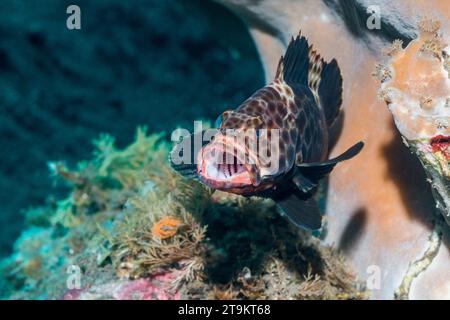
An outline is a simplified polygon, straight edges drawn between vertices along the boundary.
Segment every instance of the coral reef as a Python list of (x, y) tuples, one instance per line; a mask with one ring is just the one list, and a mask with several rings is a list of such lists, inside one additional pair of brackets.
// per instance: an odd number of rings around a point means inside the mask
[(386, 103), (393, 116), (395, 123), (403, 138), (405, 143), (420, 160), (426, 172), (432, 188), (437, 208), (450, 226), (450, 108), (449, 104), (450, 90), (450, 75), (448, 67), (450, 52), (448, 48), (450, 37), (440, 30), (441, 22), (429, 18), (425, 18), (418, 23), (419, 34), (418, 38), (409, 43), (404, 50), (399, 41), (395, 41), (388, 51), (390, 59), (382, 65), (378, 66), (375, 74), (381, 82), (381, 89), (379, 94)]
[[(386, 103), (393, 116), (396, 126), (403, 138), (403, 142), (420, 161), (427, 175), (436, 203), (437, 210), (450, 227), (450, 108), (448, 104), (450, 93), (450, 74), (447, 68), (449, 54), (446, 50), (448, 37), (445, 33), (441, 32), (441, 22), (429, 18), (425, 18), (418, 22), (419, 33), (418, 38), (412, 41), (403, 49), (400, 40), (395, 41), (386, 52), (389, 59), (376, 67), (374, 74), (381, 83), (379, 95)], [(408, 299), (413, 281), (430, 266), (438, 254), (442, 241), (442, 219), (436, 218), (435, 229), (430, 236), (429, 245), (422, 257), (411, 263), (399, 287), (394, 294), (397, 299)]]
[(312, 235), (294, 228), (277, 213), (274, 204), (269, 200), (241, 197), (213, 191), (196, 182), (184, 180), (169, 168), (167, 161), (169, 146), (160, 135), (147, 135), (145, 129), (139, 129), (134, 143), (124, 149), (115, 148), (113, 137), (103, 135), (96, 141), (93, 159), (80, 163), (76, 169), (70, 169), (62, 163), (53, 163), (54, 178), (67, 181), (72, 191), (66, 198), (43, 207), (31, 209), (26, 213), (28, 226), (14, 245), (14, 253), (0, 264), (0, 290), (2, 298), (37, 299), (294, 299), (362, 299), (366, 297), (364, 287), (357, 279), (336, 249), (321, 244), (320, 240)]

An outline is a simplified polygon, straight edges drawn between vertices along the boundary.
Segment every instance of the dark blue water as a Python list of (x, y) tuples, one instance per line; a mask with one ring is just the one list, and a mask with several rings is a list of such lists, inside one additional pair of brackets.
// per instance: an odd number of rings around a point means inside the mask
[(37, 206), (60, 196), (66, 191), (64, 185), (55, 185), (49, 175), (47, 161), (64, 160), (70, 165), (90, 156), (92, 148), (91, 141), (104, 131), (116, 137), (119, 145), (125, 145), (131, 141), (138, 125), (147, 125), (150, 132), (165, 131), (168, 135), (177, 125), (192, 128), (192, 119), (213, 119), (228, 106), (234, 106), (263, 84), (263, 71), (253, 43), (242, 22), (224, 9), (210, 1), (192, 0), (141, 0), (129, 1), (117, 0), (75, 1), (81, 9), (82, 30), (67, 30), (66, 25), (66, 7), (74, 1), (48, 0), (1, 0), (0, 8), (0, 255), (8, 254), (24, 223), (21, 211), (32, 206)]

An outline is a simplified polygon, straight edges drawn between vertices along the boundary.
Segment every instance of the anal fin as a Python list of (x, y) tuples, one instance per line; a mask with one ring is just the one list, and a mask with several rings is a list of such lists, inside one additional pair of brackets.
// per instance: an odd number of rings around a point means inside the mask
[(311, 197), (307, 199), (302, 199), (294, 194), (288, 196), (280, 199), (276, 199), (277, 206), (288, 219), (290, 221), (298, 227), (308, 230), (317, 230), (321, 228), (322, 222), (322, 218), (317, 204), (315, 200)]
[[(201, 148), (211, 141), (207, 141), (203, 140), (205, 131), (202, 131), (183, 137), (181, 141), (175, 144), (172, 150), (169, 155), (169, 161), (172, 168), (184, 177), (187, 178), (194, 179), (198, 178), (197, 169), (197, 155), (200, 150), (195, 149), (196, 144), (195, 141), (197, 141), (201, 144)], [(187, 152), (187, 156), (185, 156), (184, 152)]]
[(198, 177), (197, 170), (197, 166), (194, 164), (183, 164), (179, 165), (171, 164), (172, 168), (185, 178), (192, 179), (197, 179)]

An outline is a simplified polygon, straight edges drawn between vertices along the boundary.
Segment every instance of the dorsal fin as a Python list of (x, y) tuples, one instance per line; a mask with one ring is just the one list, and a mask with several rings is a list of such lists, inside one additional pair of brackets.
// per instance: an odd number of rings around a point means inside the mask
[(175, 143), (173, 148), (169, 154), (169, 161), (172, 168), (186, 178), (194, 179), (198, 179), (197, 170), (197, 155), (199, 150), (196, 150), (196, 141), (200, 143), (202, 148), (211, 141), (209, 140), (204, 140), (205, 136), (205, 131), (199, 132), (187, 135), (181, 138), (181, 141)]
[(282, 80), (289, 84), (293, 84), (308, 85), (308, 78), (309, 60), (308, 55), (309, 51), (308, 42), (306, 38), (299, 34), (296, 38), (292, 38), (289, 44), (285, 55), (280, 60), (277, 71), (276, 75), (276, 79)]
[(314, 95), (317, 104), (320, 105), (319, 91), (319, 87), (321, 82), (321, 75), (325, 62), (318, 52), (314, 50), (312, 44), (309, 48), (309, 64), (308, 81), (308, 85)]
[(291, 39), (285, 55), (281, 57), (277, 70), (276, 79), (284, 81), (289, 85), (301, 85), (308, 86), (311, 90), (315, 98), (317, 105), (323, 109), (328, 126), (331, 126), (338, 115), (342, 104), (342, 78), (339, 67), (335, 59), (327, 64), (317, 51), (313, 47), (308, 44), (308, 40), (300, 33), (297, 37)]

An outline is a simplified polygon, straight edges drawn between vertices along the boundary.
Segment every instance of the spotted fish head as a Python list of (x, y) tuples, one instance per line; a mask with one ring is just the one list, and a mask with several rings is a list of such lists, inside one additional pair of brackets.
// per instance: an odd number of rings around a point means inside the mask
[(277, 172), (278, 158), (274, 161), (272, 157), (277, 157), (279, 139), (271, 131), (264, 127), (264, 123), (260, 117), (232, 111), (226, 111), (222, 116), (218, 131), (213, 140), (202, 148), (197, 157), (197, 175), (203, 183), (213, 188), (240, 194), (250, 194), (265, 190), (273, 186), (273, 181), (266, 178)]
[(171, 157), (172, 167), (186, 177), (198, 179), (206, 185), (212, 188), (237, 194), (250, 195), (269, 189), (276, 184), (276, 179), (286, 173), (287, 162), (293, 163), (295, 155), (290, 136), (286, 136), (287, 130), (279, 128), (271, 119), (269, 125), (259, 113), (233, 111), (225, 111), (219, 119), (218, 128), (213, 134), (202, 134), (203, 145), (200, 150), (191, 152), (192, 156), (190, 164), (177, 164), (173, 161), (180, 153), (179, 147), (183, 144), (177, 145), (172, 152)]

